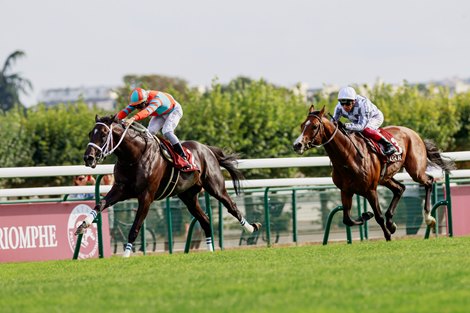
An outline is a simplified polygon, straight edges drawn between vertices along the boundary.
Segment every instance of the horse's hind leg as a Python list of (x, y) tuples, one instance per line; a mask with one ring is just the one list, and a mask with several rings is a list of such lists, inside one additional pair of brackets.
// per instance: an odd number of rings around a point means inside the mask
[(201, 187), (193, 187), (183, 193), (179, 194), (178, 196), (183, 202), (187, 207), (190, 213), (197, 219), (201, 226), (204, 231), (206, 238), (206, 242), (208, 250), (212, 252), (213, 250), (212, 237), (212, 233), (209, 219), (201, 207), (198, 200), (198, 195), (201, 190)]
[(390, 232), (385, 225), (385, 223), (380, 207), (378, 199), (377, 191), (375, 190), (370, 190), (366, 195), (366, 197), (374, 212), (376, 221), (380, 226), (384, 232), (384, 236), (387, 241), (391, 241), (391, 234)]
[[(423, 214), (426, 225), (430, 226), (433, 230), (435, 225), (436, 221), (434, 217), (432, 217), (430, 208), (431, 204), (431, 197), (432, 185), (434, 181), (433, 177), (429, 176), (426, 172), (426, 168), (425, 164), (426, 160), (425, 158), (422, 162), (413, 163), (411, 162), (405, 165), (406, 170), (413, 179), (415, 181), (425, 186), (425, 198), (424, 209)], [(419, 168), (417, 164), (421, 165)]]
[(393, 218), (398, 203), (402, 195), (406, 188), (404, 185), (392, 178), (389, 180), (382, 184), (393, 192), (393, 197), (391, 202), (385, 214), (386, 220), (386, 226), (390, 233), (394, 234), (397, 228), (396, 224), (393, 222)]
[[(426, 225), (430, 227), (433, 231), (436, 223), (436, 222), (435, 218), (431, 215), (431, 208), (430, 210), (431, 204), (431, 199), (432, 183), (430, 184), (426, 184), (425, 187), (425, 201), (423, 214)], [(430, 178), (431, 182), (434, 179)]]
[(250, 233), (257, 231), (262, 227), (261, 223), (257, 222), (252, 223), (248, 223), (245, 218), (242, 214), (238, 209), (235, 202), (231, 199), (226, 190), (224, 184), (223, 179), (221, 184), (219, 184), (219, 189), (215, 189), (212, 185), (208, 184), (204, 184), (204, 189), (212, 196), (218, 200), (227, 208), (228, 212), (236, 218), (244, 228), (244, 229)]

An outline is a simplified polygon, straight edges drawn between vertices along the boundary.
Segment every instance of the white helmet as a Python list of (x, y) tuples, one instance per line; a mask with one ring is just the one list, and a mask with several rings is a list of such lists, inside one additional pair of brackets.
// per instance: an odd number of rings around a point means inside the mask
[(340, 100), (342, 99), (355, 100), (356, 98), (356, 92), (354, 89), (354, 88), (347, 86), (349, 87), (344, 87), (340, 89), (338, 96), (339, 101)]

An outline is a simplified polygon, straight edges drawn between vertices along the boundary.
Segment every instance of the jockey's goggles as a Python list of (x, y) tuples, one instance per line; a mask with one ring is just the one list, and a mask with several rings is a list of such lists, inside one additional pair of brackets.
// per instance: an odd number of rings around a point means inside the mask
[(345, 99), (339, 99), (340, 104), (343, 106), (350, 106), (353, 102), (355, 100)]

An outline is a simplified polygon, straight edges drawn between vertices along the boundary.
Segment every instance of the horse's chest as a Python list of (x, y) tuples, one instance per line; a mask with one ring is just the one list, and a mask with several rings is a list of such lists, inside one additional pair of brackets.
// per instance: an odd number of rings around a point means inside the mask
[(364, 185), (368, 185), (370, 183), (369, 180), (370, 175), (368, 175), (368, 171), (363, 168), (343, 166), (342, 165), (341, 169), (334, 169), (332, 177), (335, 185), (342, 190), (355, 190), (358, 188), (362, 189)]

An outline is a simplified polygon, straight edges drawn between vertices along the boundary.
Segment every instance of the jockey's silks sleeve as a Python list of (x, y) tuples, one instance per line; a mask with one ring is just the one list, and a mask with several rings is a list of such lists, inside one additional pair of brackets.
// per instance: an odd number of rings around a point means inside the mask
[(146, 118), (156, 111), (158, 107), (153, 101), (146, 107), (146, 108), (142, 110), (134, 116), (135, 118), (135, 120), (141, 120)]
[(122, 119), (126, 117), (134, 110), (135, 110), (135, 107), (134, 107), (130, 105), (128, 105), (128, 106), (119, 112), (117, 116), (119, 118), (117, 119)]

